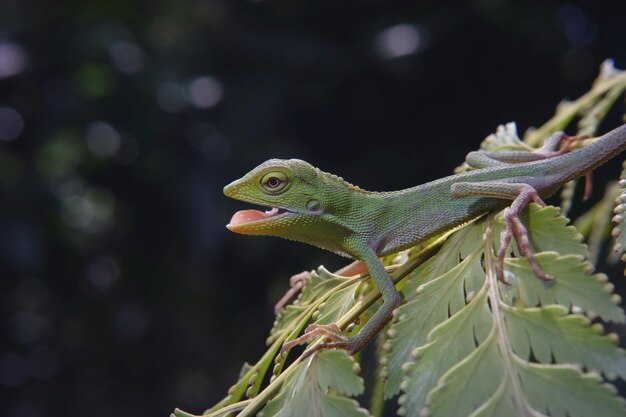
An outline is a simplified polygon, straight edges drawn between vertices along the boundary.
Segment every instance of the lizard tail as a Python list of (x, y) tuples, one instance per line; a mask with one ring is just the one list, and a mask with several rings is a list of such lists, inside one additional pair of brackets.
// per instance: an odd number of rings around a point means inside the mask
[(615, 156), (626, 150), (626, 123), (605, 134), (593, 143), (578, 150), (563, 155), (559, 157), (559, 173), (565, 182), (578, 178), (593, 170)]

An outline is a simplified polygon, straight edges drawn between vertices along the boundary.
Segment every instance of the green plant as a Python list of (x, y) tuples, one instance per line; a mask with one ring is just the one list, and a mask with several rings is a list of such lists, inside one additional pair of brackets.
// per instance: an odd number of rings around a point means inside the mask
[[(368, 412), (351, 397), (364, 393), (364, 381), (358, 376), (359, 364), (343, 351), (326, 351), (289, 364), (279, 352), (283, 342), (294, 339), (308, 323), (337, 323), (341, 328), (356, 332), (378, 306), (380, 294), (365, 275), (348, 278), (337, 276), (320, 266), (299, 296), (277, 319), (267, 341), (269, 348), (255, 365), (244, 365), (239, 381), (229, 389), (228, 396), (203, 414), (212, 417), (231, 415), (245, 416), (354, 416), (381, 415), (384, 400), (398, 396), (399, 414), (411, 416), (626, 416), (626, 407), (609, 381), (618, 377), (626, 380), (626, 357), (614, 334), (605, 334), (599, 320), (624, 323), (625, 316), (605, 274), (594, 273), (591, 261), (598, 259), (599, 247), (606, 238), (612, 202), (617, 198), (615, 238), (615, 253), (623, 253), (626, 246), (626, 228), (622, 219), (626, 206), (626, 169), (619, 186), (607, 187), (607, 196), (579, 218), (574, 228), (564, 216), (572, 205), (575, 184), (568, 184), (562, 193), (561, 208), (529, 206), (524, 219), (536, 256), (548, 274), (559, 278), (552, 282), (538, 281), (513, 243), (504, 264), (510, 285), (501, 284), (495, 277), (495, 255), (503, 228), (503, 213), (484, 216), (413, 249), (386, 258), (386, 264), (406, 302), (397, 310), (393, 323), (380, 335), (377, 353), (380, 363)], [(501, 127), (481, 144), (484, 150), (533, 150), (549, 135), (570, 125), (578, 117), (578, 134), (594, 135), (601, 121), (626, 88), (626, 72), (617, 70), (607, 61), (591, 90), (574, 102), (560, 104), (554, 117), (541, 127), (526, 134), (523, 141), (518, 138), (514, 124)], [(180, 417), (192, 415), (177, 409), (175, 415)], [(270, 372), (272, 376), (267, 384), (265, 376)]]

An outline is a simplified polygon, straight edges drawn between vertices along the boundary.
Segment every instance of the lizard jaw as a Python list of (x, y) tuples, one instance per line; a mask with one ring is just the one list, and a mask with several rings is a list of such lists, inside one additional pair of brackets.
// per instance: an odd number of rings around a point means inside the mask
[(229, 223), (225, 226), (231, 231), (242, 234), (261, 234), (277, 220), (290, 215), (293, 213), (285, 209), (275, 207), (264, 212), (259, 210), (252, 210), (252, 209), (237, 211), (232, 217)]

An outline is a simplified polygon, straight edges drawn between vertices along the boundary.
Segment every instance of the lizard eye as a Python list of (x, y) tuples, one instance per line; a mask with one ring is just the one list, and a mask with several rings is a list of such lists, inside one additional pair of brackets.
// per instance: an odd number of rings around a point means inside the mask
[(289, 184), (289, 180), (286, 174), (282, 172), (278, 171), (276, 172), (271, 172), (265, 175), (261, 180), (261, 184), (265, 190), (273, 194), (279, 193), (285, 191)]
[(276, 188), (281, 184), (281, 180), (279, 178), (275, 177), (269, 177), (266, 182), (266, 185), (270, 188)]

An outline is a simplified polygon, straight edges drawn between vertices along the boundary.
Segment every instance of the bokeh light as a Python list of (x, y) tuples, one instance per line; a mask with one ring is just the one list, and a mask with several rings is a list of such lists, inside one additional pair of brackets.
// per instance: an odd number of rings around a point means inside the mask
[(12, 108), (8, 107), (0, 107), (0, 140), (6, 141), (10, 141), (18, 138), (21, 134), (24, 128), (24, 123), (23, 119), (19, 113)]
[(375, 45), (377, 51), (381, 58), (390, 59), (401, 57), (414, 54), (420, 52), (426, 48), (428, 40), (428, 34), (425, 28), (419, 25), (405, 24), (397, 24), (386, 29), (379, 33), (376, 38)]
[(110, 46), (109, 51), (112, 63), (119, 71), (128, 74), (134, 74), (140, 71), (144, 64), (144, 55), (140, 48), (134, 43), (127, 41), (119, 41)]
[(191, 103), (198, 108), (208, 108), (216, 106), (222, 99), (223, 92), (221, 84), (215, 78), (207, 76), (197, 78), (192, 81), (189, 87), (189, 98)]
[(0, 79), (10, 77), (21, 73), (26, 68), (27, 58), (26, 53), (20, 45), (13, 43), (5, 43), (0, 40)]
[(87, 127), (85, 138), (88, 148), (96, 155), (102, 157), (109, 157), (115, 155), (119, 149), (121, 140), (120, 134), (110, 125), (104, 122), (94, 122)]

